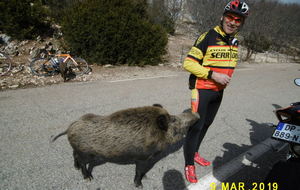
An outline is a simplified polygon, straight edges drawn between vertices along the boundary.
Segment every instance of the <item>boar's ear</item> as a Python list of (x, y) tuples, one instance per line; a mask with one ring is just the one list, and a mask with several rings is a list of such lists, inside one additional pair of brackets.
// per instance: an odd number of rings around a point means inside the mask
[(161, 130), (167, 131), (168, 129), (168, 115), (163, 114), (158, 116), (156, 121), (158, 126)]
[(164, 107), (160, 104), (153, 104), (153, 106), (162, 108)]

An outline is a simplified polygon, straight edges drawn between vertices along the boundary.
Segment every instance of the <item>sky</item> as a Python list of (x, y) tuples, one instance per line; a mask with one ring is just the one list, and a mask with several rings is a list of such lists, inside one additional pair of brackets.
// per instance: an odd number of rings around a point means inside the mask
[(300, 0), (278, 0), (284, 3), (296, 3), (300, 4)]

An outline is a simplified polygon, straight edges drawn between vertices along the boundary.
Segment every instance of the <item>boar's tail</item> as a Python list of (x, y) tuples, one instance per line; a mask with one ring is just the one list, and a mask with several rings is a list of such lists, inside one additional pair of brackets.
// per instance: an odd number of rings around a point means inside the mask
[(60, 137), (67, 134), (67, 130), (59, 134), (53, 138), (52, 137), (51, 142), (53, 142), (59, 138)]

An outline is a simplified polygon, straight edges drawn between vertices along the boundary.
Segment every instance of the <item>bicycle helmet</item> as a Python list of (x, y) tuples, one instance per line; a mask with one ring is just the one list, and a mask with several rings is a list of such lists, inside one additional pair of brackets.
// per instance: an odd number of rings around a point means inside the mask
[(245, 18), (249, 15), (249, 6), (243, 1), (237, 0), (233, 0), (231, 1), (225, 6), (224, 10), (224, 14), (229, 13), (227, 12), (234, 13), (235, 13)]

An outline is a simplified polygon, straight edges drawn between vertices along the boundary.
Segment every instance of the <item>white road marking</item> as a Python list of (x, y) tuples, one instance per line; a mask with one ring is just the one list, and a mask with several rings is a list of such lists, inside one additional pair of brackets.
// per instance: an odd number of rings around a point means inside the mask
[(119, 80), (107, 81), (111, 83), (122, 82), (130, 81), (139, 80), (145, 80), (152, 79), (161, 78), (165, 78), (174, 77), (178, 75), (167, 75), (165, 76), (161, 76), (147, 77), (137, 78), (125, 79)]
[(210, 190), (211, 188), (211, 184), (220, 185), (222, 181), (231, 176), (237, 172), (245, 166), (250, 166), (248, 165), (255, 167), (255, 163), (252, 161), (254, 161), (268, 151), (274, 148), (278, 150), (278, 149), (282, 148), (282, 143), (276, 140), (269, 138), (237, 157), (232, 160), (217, 170), (213, 172), (211, 172), (205, 176), (199, 179), (199, 182), (194, 184), (190, 184), (186, 189), (187, 190)]
[[(111, 83), (124, 82), (130, 81), (141, 80), (146, 80), (160, 78), (166, 78), (178, 76), (179, 75), (167, 75), (165, 76), (161, 75), (162, 76), (145, 77), (136, 78), (132, 78), (117, 80), (107, 81)], [(253, 70), (255, 69), (249, 68), (238, 68), (235, 70), (244, 71)]]

